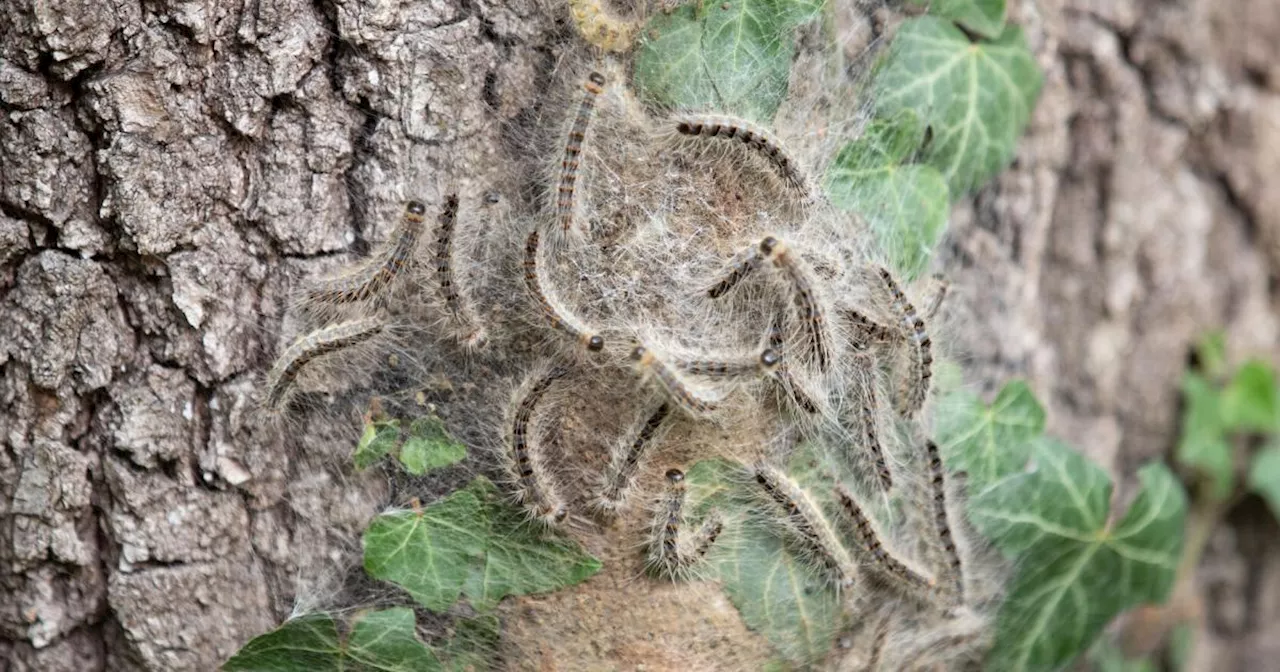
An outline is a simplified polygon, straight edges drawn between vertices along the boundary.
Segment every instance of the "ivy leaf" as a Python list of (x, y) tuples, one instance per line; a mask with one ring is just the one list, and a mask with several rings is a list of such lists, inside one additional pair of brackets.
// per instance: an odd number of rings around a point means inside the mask
[(398, 672), (444, 670), (430, 647), (416, 638), (414, 612), (406, 607), (361, 613), (356, 616), (348, 638), (341, 638), (334, 617), (324, 613), (310, 614), (289, 620), (275, 630), (253, 639), (223, 665), (223, 670), (262, 672), (312, 672), (356, 670)]
[(873, 121), (859, 140), (846, 145), (837, 153), (828, 170), (826, 187), (831, 200), (837, 207), (858, 212), (866, 219), (877, 239), (880, 249), (887, 253), (896, 271), (908, 281), (915, 279), (928, 265), (935, 247), (945, 228), (949, 211), (949, 191), (943, 176), (932, 166), (903, 163), (923, 143), (924, 127), (915, 111), (903, 108), (892, 118)]
[[(726, 594), (738, 610), (746, 625), (764, 635), (785, 659), (802, 664), (818, 660), (830, 652), (839, 629), (841, 614), (838, 597), (826, 578), (815, 574), (811, 562), (807, 562), (780, 536), (776, 520), (762, 513), (743, 475), (743, 466), (720, 460), (706, 460), (695, 464), (685, 476), (692, 504), (686, 526), (692, 528), (710, 509), (717, 509), (726, 522), (724, 530), (706, 558), (711, 578), (718, 578)], [(811, 484), (802, 474), (792, 474), (803, 485)], [(810, 492), (830, 492), (829, 484)]]
[(1170, 593), (1182, 544), (1186, 497), (1175, 477), (1161, 464), (1148, 465), (1137, 473), (1142, 487), (1125, 516), (1113, 525), (1109, 510), (1113, 487), (1105, 471), (1068, 447), (1054, 441), (1041, 440), (1034, 443), (1033, 468), (1000, 481), (971, 500), (969, 514), (976, 526), (1002, 551), (1017, 558), (1018, 570), (1008, 587), (1008, 595), (998, 615), (996, 638), (989, 666), (1003, 670), (1037, 670), (1058, 668), (1087, 648), (1104, 626), (1118, 613), (1137, 604), (1164, 601)]
[(736, 0), (730, 3), (708, 3), (701, 12), (691, 3), (669, 14), (657, 13), (642, 32), (648, 37), (638, 46), (633, 77), (636, 90), (643, 99), (657, 107), (714, 111), (737, 115), (762, 123), (771, 121), (786, 94), (794, 42), (786, 30), (803, 12), (793, 6), (773, 0)]
[(1196, 345), (1196, 357), (1199, 371), (1208, 378), (1212, 380), (1220, 380), (1225, 378), (1227, 370), (1225, 333), (1220, 330), (1205, 335)]
[(888, 117), (903, 109), (914, 109), (933, 130), (933, 138), (924, 151), (924, 162), (937, 168), (948, 181), (952, 197), (958, 197), (988, 181), (1012, 160), (1017, 139), (1026, 125), (1043, 80), (1020, 29), (1010, 25), (996, 40), (971, 43), (961, 30), (947, 20), (927, 16), (906, 21), (900, 26), (872, 86), (878, 116)]
[(967, 472), (970, 492), (979, 492), (999, 479), (1021, 470), (1029, 454), (1026, 444), (1043, 433), (1045, 422), (1045, 412), (1025, 381), (1013, 381), (1004, 386), (989, 407), (976, 396), (965, 392), (958, 392), (945, 398), (939, 405), (938, 434), (939, 445), (949, 469)]
[(1004, 28), (1006, 17), (1006, 0), (911, 0), (918, 5), (928, 5), (930, 14), (955, 21), (971, 32), (987, 38), (998, 37)]
[(1263, 432), (1280, 432), (1280, 404), (1274, 370), (1264, 362), (1254, 360), (1246, 363), (1238, 370), (1224, 391), (1222, 399), (1222, 414), (1224, 423), (1229, 430), (1237, 430)]
[(505, 596), (548, 591), (579, 583), (600, 570), (600, 562), (571, 542), (546, 534), (525, 520), (523, 512), (506, 502), (488, 480), (478, 476), (469, 486), (422, 510), (386, 513), (374, 519), (364, 533), (364, 558), (366, 571), (373, 577), (400, 585), (423, 606), (437, 612), (446, 610), (464, 593), (477, 609), (489, 609)]
[(457, 463), (466, 457), (467, 452), (465, 447), (446, 432), (442, 420), (433, 416), (416, 418), (410, 425), (409, 434), (399, 453), (399, 459), (405, 470), (414, 475), (421, 475), (431, 470)]
[(1188, 373), (1184, 376), (1182, 387), (1184, 402), (1181, 434), (1176, 451), (1177, 461), (1196, 470), (1208, 480), (1212, 497), (1221, 500), (1229, 496), (1234, 488), (1233, 450), (1227, 439), (1223, 418), (1221, 392), (1207, 379), (1197, 373)]
[(1254, 456), (1248, 476), (1248, 483), (1250, 490), (1262, 496), (1269, 506), (1276, 517), (1280, 519), (1280, 437), (1272, 439), (1270, 443)]
[(399, 419), (387, 419), (373, 420), (366, 423), (361, 437), (353, 454), (353, 462), (357, 469), (363, 470), (374, 464), (394, 449), (398, 443), (399, 435)]

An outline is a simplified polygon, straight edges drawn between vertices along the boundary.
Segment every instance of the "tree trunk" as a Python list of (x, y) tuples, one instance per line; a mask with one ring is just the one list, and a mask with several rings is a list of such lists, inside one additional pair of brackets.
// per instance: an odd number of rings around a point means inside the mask
[[(258, 2), (6, 0), (0, 4), (0, 518), (0, 657), (13, 670), (210, 670), (313, 594), (297, 594), (295, 578), (323, 567), (384, 502), (387, 485), (380, 477), (339, 475), (337, 455), (284, 451), (280, 430), (258, 418), (249, 400), (282, 342), (288, 293), (298, 277), (337, 267), (387, 237), (400, 203), (428, 185), (454, 183), (472, 197), (492, 189), (514, 198), (503, 137), (536, 100), (571, 31), (560, 3), (432, 0), (420, 3), (272, 0)], [(1127, 480), (1140, 462), (1168, 455), (1177, 435), (1178, 383), (1191, 343), (1208, 328), (1225, 327), (1234, 353), (1280, 352), (1280, 191), (1271, 184), (1280, 170), (1280, 6), (1272, 1), (1031, 0), (1012, 4), (1013, 20), (1026, 27), (1047, 81), (1015, 165), (995, 183), (955, 207), (942, 266), (957, 289), (955, 334), (968, 378), (992, 389), (1012, 376), (1026, 376), (1048, 408), (1051, 429)], [(1280, 650), (1280, 568), (1275, 521), (1250, 501), (1213, 538), (1202, 577), (1208, 609), (1199, 669), (1264, 669)], [(293, 429), (309, 437), (351, 437), (353, 417)]]

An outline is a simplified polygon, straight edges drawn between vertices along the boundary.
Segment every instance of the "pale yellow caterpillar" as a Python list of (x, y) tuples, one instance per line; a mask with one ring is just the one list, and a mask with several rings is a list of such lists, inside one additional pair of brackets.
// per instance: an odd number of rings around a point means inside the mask
[(300, 372), (315, 359), (365, 342), (382, 332), (386, 326), (382, 321), (374, 319), (361, 319), (326, 326), (303, 336), (288, 347), (276, 362), (268, 374), (267, 383), (268, 392), (266, 406), (277, 411)]
[(423, 228), (425, 207), (423, 203), (414, 200), (407, 202), (401, 221), (380, 253), (351, 272), (318, 281), (317, 286), (308, 291), (308, 299), (315, 302), (334, 304), (343, 304), (367, 300), (382, 293), (412, 261), (414, 251)]
[(513, 400), (507, 442), (510, 453), (508, 467), (514, 481), (517, 500), (526, 507), (533, 519), (546, 524), (555, 524), (563, 521), (567, 514), (567, 507), (557, 494), (542, 459), (531, 420), (538, 404), (554, 382), (567, 374), (567, 368), (557, 367), (545, 373), (534, 373), (527, 378)]

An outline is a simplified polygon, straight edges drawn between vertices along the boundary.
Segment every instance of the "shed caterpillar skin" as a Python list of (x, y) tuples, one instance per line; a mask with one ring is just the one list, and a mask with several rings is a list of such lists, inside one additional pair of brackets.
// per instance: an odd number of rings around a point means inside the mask
[(964, 603), (964, 584), (961, 560), (950, 524), (946, 501), (946, 482), (945, 469), (935, 442), (929, 439), (926, 443), (926, 453), (929, 464), (934, 523), (937, 535), (948, 563), (947, 578), (951, 582), (957, 603)]
[(556, 367), (543, 374), (533, 373), (522, 385), (514, 401), (507, 441), (510, 454), (508, 467), (515, 483), (516, 498), (528, 511), (532, 518), (544, 524), (558, 524), (566, 518), (568, 511), (566, 506), (555, 491), (535, 443), (531, 442), (531, 420), (537, 405), (555, 381), (565, 376), (569, 370), (563, 367)]
[(682, 539), (683, 511), (686, 495), (685, 475), (679, 469), (671, 469), (666, 472), (667, 485), (659, 501), (656, 515), (652, 523), (648, 554), (646, 565), (651, 572), (670, 578), (677, 578), (705, 556), (723, 529), (723, 523), (715, 512), (711, 513), (692, 539)]
[(380, 294), (389, 287), (412, 260), (413, 252), (421, 235), (425, 216), (425, 205), (419, 201), (412, 200), (407, 203), (400, 223), (393, 232), (385, 247), (376, 258), (370, 260), (354, 271), (331, 278), (318, 281), (317, 286), (310, 290), (307, 296), (310, 301), (333, 304), (344, 304), (367, 300)]
[(267, 383), (268, 393), (266, 406), (274, 410), (280, 409), (287, 393), (304, 367), (315, 359), (346, 348), (355, 346), (367, 341), (382, 332), (386, 325), (382, 321), (374, 319), (362, 319), (330, 325), (307, 334), (290, 345), (276, 361), (268, 375)]
[(825, 311), (817, 296), (813, 280), (787, 245), (773, 236), (768, 236), (759, 243), (759, 252), (786, 275), (793, 293), (793, 300), (809, 339), (819, 370), (825, 373), (829, 368), (831, 358), (826, 330)]
[(923, 319), (918, 316), (916, 310), (889, 271), (879, 266), (876, 271), (891, 298), (891, 306), (895, 314), (899, 316), (911, 343), (911, 380), (905, 381), (895, 396), (895, 408), (904, 417), (910, 418), (924, 406), (929, 390), (933, 364), (932, 342), (926, 330)]
[(843, 588), (851, 586), (857, 573), (849, 554), (819, 507), (802, 487), (781, 471), (764, 463), (758, 463), (753, 468), (755, 479), (769, 498), (786, 511), (788, 522), (809, 549), (838, 581), (838, 585)]
[(858, 387), (860, 393), (858, 411), (860, 415), (862, 440), (863, 447), (870, 452), (875, 467), (877, 479), (882, 490), (887, 492), (893, 488), (893, 479), (879, 437), (878, 423), (879, 415), (879, 404), (875, 381), (875, 368), (873, 359), (867, 354), (859, 354), (854, 357), (855, 366), (862, 378)]
[(584, 86), (585, 92), (569, 132), (563, 155), (557, 189), (556, 213), (563, 232), (568, 233), (574, 228), (577, 194), (576, 187), (582, 150), (599, 95), (606, 83), (606, 79), (601, 73), (592, 71), (588, 76)]
[(766, 348), (759, 355), (745, 358), (715, 360), (701, 359), (680, 361), (677, 365), (686, 374), (717, 378), (739, 378), (765, 375), (776, 370), (781, 364), (781, 355), (773, 348)]
[(657, 382), (659, 386), (673, 403), (687, 413), (695, 416), (704, 415), (717, 409), (717, 403), (694, 391), (673, 368), (644, 346), (637, 346), (632, 351), (630, 357), (639, 373), (646, 375)]
[(535, 229), (527, 239), (523, 264), (525, 284), (538, 306), (540, 312), (551, 327), (569, 336), (591, 352), (600, 352), (604, 346), (603, 337), (577, 324), (573, 317), (550, 296), (545, 291), (538, 264), (538, 258), (540, 242), (540, 233)]
[(587, 42), (607, 52), (624, 52), (630, 49), (635, 37), (643, 21), (637, 20), (625, 20), (612, 17), (601, 5), (602, 0), (568, 0), (569, 11), (578, 31)]
[(593, 508), (607, 515), (615, 514), (625, 507), (626, 499), (633, 489), (635, 477), (645, 453), (654, 442), (670, 416), (671, 408), (669, 404), (663, 403), (653, 413), (648, 416), (632, 440), (619, 443), (614, 450), (603, 480), (601, 491), (593, 503)]
[(920, 595), (931, 596), (935, 590), (936, 580), (910, 567), (893, 555), (883, 544), (873, 525), (850, 492), (842, 485), (837, 485), (836, 494), (844, 511), (853, 523), (855, 535), (862, 548), (862, 552), (869, 557), (879, 572), (892, 579), (908, 592)]
[(468, 346), (477, 347), (483, 345), (485, 338), (484, 329), (478, 325), (478, 321), (455, 284), (453, 251), (454, 233), (456, 227), (459, 201), (457, 194), (449, 194), (445, 200), (445, 204), (437, 220), (438, 225), (435, 249), (435, 273), (443, 301), (453, 320), (469, 332), (466, 342)]
[(784, 183), (806, 198), (810, 196), (810, 188), (797, 160), (786, 148), (778, 137), (766, 128), (741, 118), (709, 114), (679, 114), (671, 117), (670, 122), (678, 133), (685, 136), (737, 140), (767, 161)]

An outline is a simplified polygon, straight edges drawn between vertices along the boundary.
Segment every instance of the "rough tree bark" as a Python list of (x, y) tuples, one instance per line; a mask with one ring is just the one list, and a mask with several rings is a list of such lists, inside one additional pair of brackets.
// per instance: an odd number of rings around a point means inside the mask
[[(295, 277), (339, 264), (386, 235), (398, 203), (438, 170), (476, 193), (503, 182), (502, 129), (537, 98), (537, 85), (568, 35), (563, 6), (493, 0), (390, 2), (275, 0), (4, 0), (0, 8), (0, 551), (0, 670), (210, 669), (288, 612), (297, 568), (315, 566), (336, 540), (354, 538), (386, 485), (374, 479), (336, 478), (306, 455), (288, 454), (255, 421), (247, 399), (279, 342), (286, 291)], [(1176, 433), (1177, 383), (1190, 343), (1205, 329), (1225, 325), (1235, 351), (1274, 354), (1280, 349), (1280, 191), (1269, 178), (1280, 172), (1280, 5), (1266, 0), (1028, 0), (1012, 4), (1047, 74), (1045, 90), (1014, 168), (954, 212), (944, 266), (958, 288), (959, 341), (971, 379), (991, 385), (1025, 374), (1049, 408), (1051, 429), (1123, 475), (1170, 450)], [(1217, 669), (1266, 669), (1280, 652), (1280, 572), (1275, 521), (1247, 505), (1213, 540), (1202, 581), (1210, 607), (1203, 657)]]

